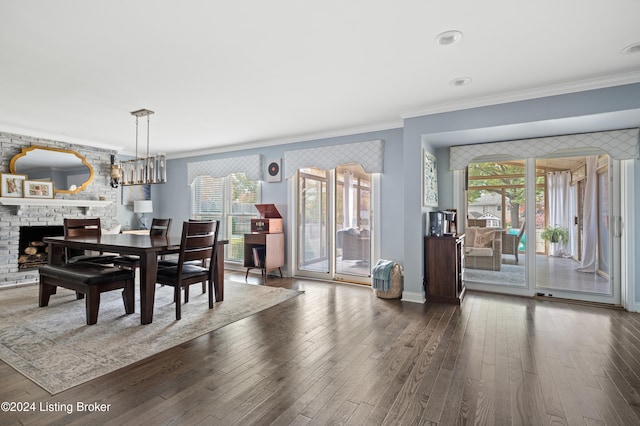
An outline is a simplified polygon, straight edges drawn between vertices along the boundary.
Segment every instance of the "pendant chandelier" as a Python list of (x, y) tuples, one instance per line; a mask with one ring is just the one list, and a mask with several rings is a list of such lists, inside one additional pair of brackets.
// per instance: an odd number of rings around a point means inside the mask
[[(155, 157), (149, 155), (149, 137), (150, 115), (155, 112), (146, 109), (136, 110), (130, 113), (136, 117), (136, 137), (135, 135), (136, 144), (135, 159), (122, 162), (120, 168), (122, 170), (121, 185), (140, 185), (149, 184), (166, 183), (167, 178), (166, 161), (166, 153), (158, 153)], [(147, 124), (146, 157), (138, 157), (138, 151), (139, 117), (147, 117)]]

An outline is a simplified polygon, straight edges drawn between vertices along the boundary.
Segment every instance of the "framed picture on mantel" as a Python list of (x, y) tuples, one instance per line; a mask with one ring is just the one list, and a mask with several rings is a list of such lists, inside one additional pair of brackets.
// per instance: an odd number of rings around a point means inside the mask
[(438, 205), (437, 169), (436, 157), (425, 149), (423, 159), (423, 206), (428, 207), (437, 207)]
[(10, 174), (4, 173), (0, 173), (0, 196), (5, 197), (23, 198), (23, 182), (27, 177), (26, 175)]
[(24, 180), (24, 196), (27, 198), (46, 198), (50, 199), (54, 197), (54, 185), (52, 181)]

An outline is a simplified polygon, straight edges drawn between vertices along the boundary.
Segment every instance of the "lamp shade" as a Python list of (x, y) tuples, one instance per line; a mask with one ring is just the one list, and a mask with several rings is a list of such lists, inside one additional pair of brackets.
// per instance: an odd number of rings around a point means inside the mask
[(153, 212), (153, 208), (152, 201), (150, 200), (135, 200), (134, 203), (134, 212), (137, 213), (148, 213)]

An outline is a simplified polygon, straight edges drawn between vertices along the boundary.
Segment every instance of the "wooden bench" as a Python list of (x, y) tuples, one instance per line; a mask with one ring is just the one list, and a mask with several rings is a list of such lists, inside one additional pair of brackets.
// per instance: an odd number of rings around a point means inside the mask
[(77, 263), (58, 265), (45, 265), (40, 267), (39, 296), (39, 307), (48, 306), (50, 296), (55, 293), (58, 286), (75, 291), (78, 299), (85, 298), (87, 326), (97, 322), (101, 293), (119, 289), (123, 289), (122, 294), (126, 313), (130, 314), (135, 312), (134, 301), (135, 275), (134, 271), (87, 262), (77, 262)]

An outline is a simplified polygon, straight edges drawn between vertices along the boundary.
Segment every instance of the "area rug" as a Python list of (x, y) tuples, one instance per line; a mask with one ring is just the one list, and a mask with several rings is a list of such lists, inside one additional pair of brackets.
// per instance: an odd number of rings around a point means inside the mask
[(521, 261), (519, 265), (505, 264), (501, 264), (501, 271), (481, 270), (479, 269), (465, 268), (465, 280), (469, 282), (482, 283), (487, 283), (496, 285), (517, 286), (525, 286), (525, 273), (524, 262)]
[(48, 307), (38, 308), (38, 286), (27, 286), (0, 291), (0, 358), (50, 393), (55, 394), (138, 361), (276, 305), (304, 292), (235, 282), (225, 280), (225, 301), (216, 303), (213, 309), (208, 309), (207, 294), (202, 294), (199, 285), (191, 286), (189, 304), (182, 304), (182, 320), (176, 321), (172, 287), (157, 287), (156, 291), (153, 324), (140, 325), (139, 290), (136, 289), (136, 314), (125, 315), (120, 290), (102, 294), (97, 325), (86, 326), (84, 300), (76, 300), (74, 292), (59, 287), (58, 294), (52, 296)]

